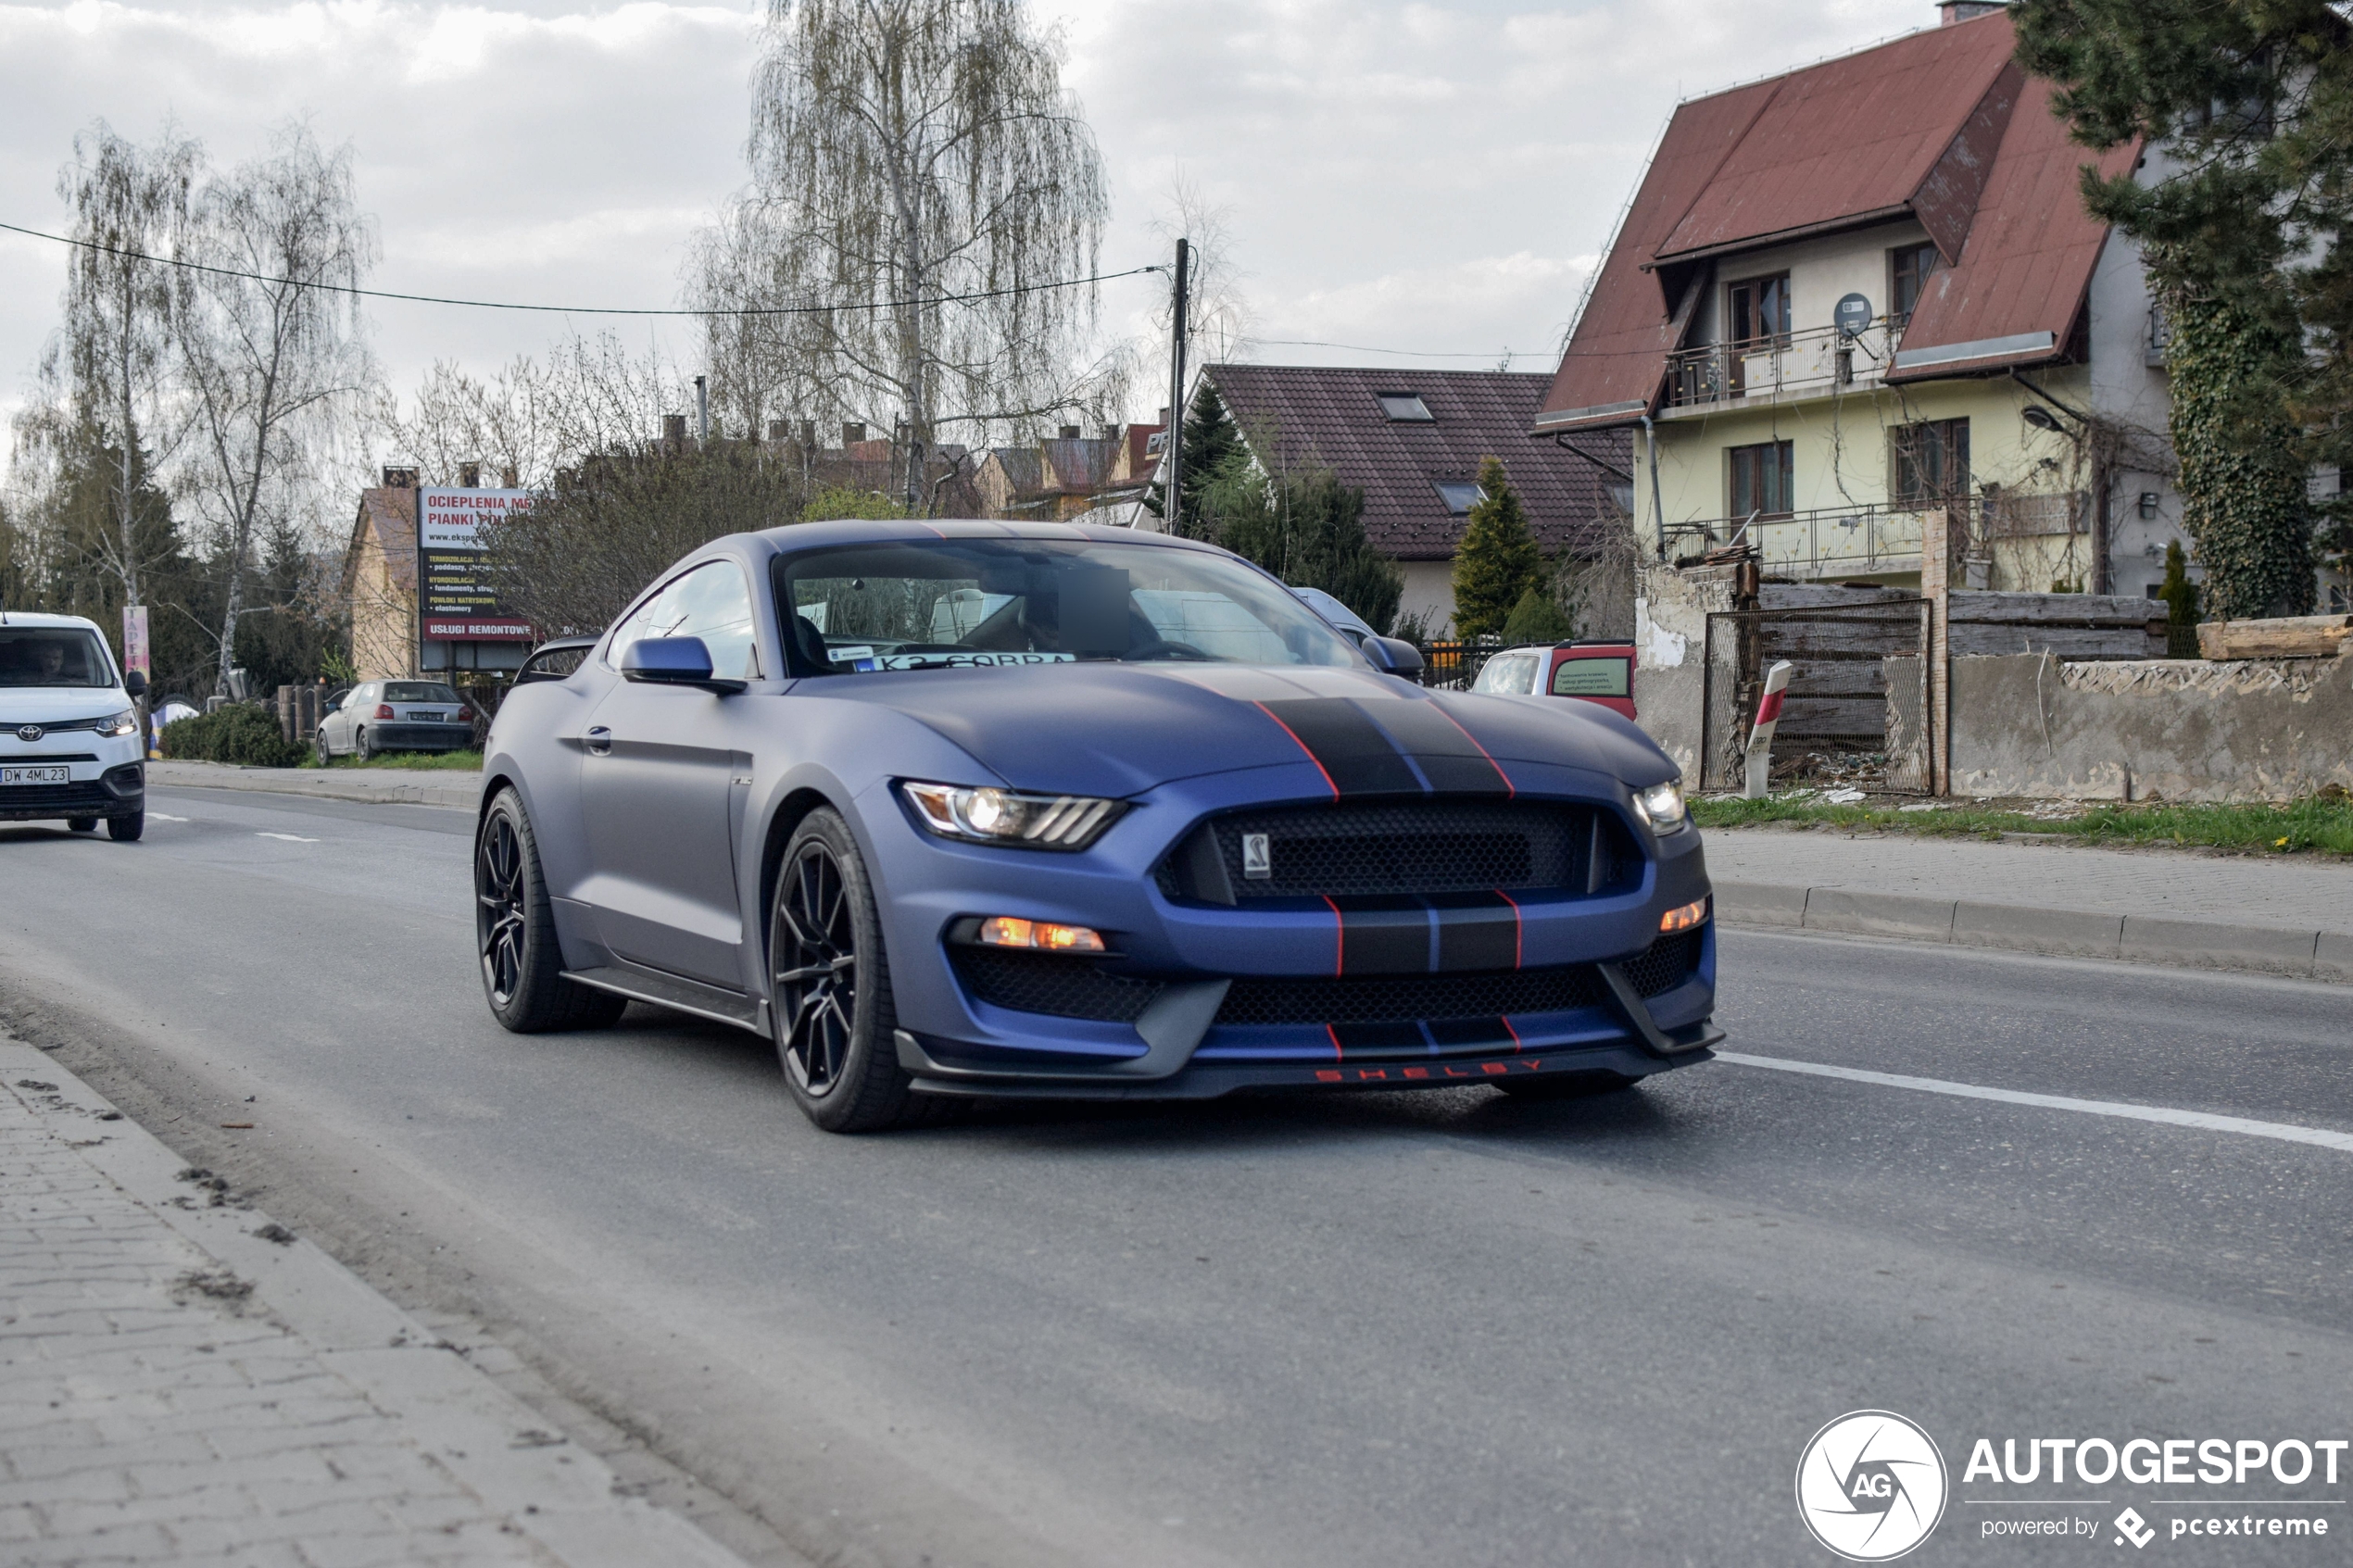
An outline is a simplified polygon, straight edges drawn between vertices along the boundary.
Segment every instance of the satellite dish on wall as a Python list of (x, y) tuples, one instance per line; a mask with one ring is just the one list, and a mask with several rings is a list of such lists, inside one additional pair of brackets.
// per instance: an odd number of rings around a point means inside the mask
[(1861, 293), (1849, 293), (1839, 300), (1834, 308), (1833, 318), (1836, 328), (1843, 336), (1850, 338), (1857, 336), (1870, 326), (1874, 315), (1869, 300)]

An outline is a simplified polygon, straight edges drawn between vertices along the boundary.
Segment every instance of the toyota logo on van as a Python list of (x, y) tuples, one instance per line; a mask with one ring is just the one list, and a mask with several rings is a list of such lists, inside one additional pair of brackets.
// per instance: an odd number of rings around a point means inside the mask
[(36, 743), (44, 738), (46, 732), (42, 726), (35, 724), (26, 724), (19, 727), (15, 732), (17, 738), (25, 743)]

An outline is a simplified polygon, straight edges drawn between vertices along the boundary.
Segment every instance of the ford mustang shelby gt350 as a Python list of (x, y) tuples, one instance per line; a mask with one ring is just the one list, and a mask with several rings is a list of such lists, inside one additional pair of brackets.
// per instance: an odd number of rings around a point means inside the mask
[(1267, 1085), (1428, 1087), (1482, 1083), (1528, 1096), (1591, 1093), (1708, 1056), (1716, 955), (1709, 885), (1673, 763), (1631, 722), (1592, 705), (1426, 690), (1391, 672), (1418, 659), (1407, 644), (1345, 640), (1270, 576), (1214, 546), (1118, 530), (987, 522), (812, 522), (712, 542), (656, 582), (567, 672), (517, 682), (489, 734), (475, 856), (478, 954), (490, 1009), (514, 1031), (610, 1023), (632, 997), (738, 1025), (774, 1038), (792, 1096), (825, 1129), (883, 1127), (971, 1095), (1195, 1098)]

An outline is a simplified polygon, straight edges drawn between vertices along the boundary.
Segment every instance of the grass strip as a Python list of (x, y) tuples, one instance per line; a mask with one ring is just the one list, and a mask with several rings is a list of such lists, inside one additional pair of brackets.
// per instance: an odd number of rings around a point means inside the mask
[(1701, 828), (1739, 828), (1781, 822), (1818, 824), (1850, 830), (1894, 831), (1926, 836), (1994, 836), (2006, 834), (2053, 835), (2082, 843), (2198, 847), (2268, 854), (2309, 854), (2331, 858), (2353, 858), (2353, 797), (2336, 794), (2307, 797), (2285, 804), (2088, 804), (2076, 810), (2057, 803), (2038, 803), (2035, 809), (1998, 803), (1939, 802), (1925, 810), (1919, 802), (1878, 800), (1831, 805), (1812, 795), (1791, 795), (1759, 800), (1706, 797), (1692, 801), (1693, 814)]
[[(362, 768), (371, 770), (385, 769), (413, 771), (479, 771), (483, 765), (483, 755), (478, 751), (466, 750), (448, 752), (380, 752), (364, 761), (355, 757), (338, 756), (324, 766), (337, 770)], [(314, 753), (307, 756), (299, 767), (316, 770), (321, 766)]]

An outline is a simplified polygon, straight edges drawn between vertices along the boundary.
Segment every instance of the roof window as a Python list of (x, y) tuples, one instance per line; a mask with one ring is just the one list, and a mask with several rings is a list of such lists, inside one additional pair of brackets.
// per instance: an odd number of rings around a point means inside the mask
[(1435, 417), (1416, 392), (1378, 392), (1376, 396), (1384, 413), (1391, 422), (1435, 422)]
[(1434, 482), (1434, 487), (1450, 513), (1456, 516), (1466, 515), (1473, 507), (1484, 498), (1484, 493), (1480, 485), (1474, 482)]

